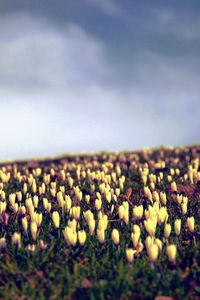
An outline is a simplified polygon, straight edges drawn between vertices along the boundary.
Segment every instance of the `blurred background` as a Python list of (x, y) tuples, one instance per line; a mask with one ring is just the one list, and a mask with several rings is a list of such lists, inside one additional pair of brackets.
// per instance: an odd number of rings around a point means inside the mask
[(190, 0), (147, 1), (125, 0), (57, 0), (0, 0), (0, 159), (26, 158), (58, 154), (63, 152), (135, 150), (148, 146), (193, 144), (200, 143), (200, 1)]

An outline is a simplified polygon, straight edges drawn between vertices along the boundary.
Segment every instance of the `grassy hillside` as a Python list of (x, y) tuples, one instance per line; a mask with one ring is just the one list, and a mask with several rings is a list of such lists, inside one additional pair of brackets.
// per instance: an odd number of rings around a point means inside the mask
[(162, 296), (167, 296), (171, 299), (199, 299), (200, 291), (200, 168), (200, 146), (178, 148), (148, 149), (139, 152), (115, 153), (102, 153), (94, 155), (73, 155), (50, 160), (37, 160), (1, 163), (0, 170), (0, 298), (5, 299), (153, 299), (162, 299)]

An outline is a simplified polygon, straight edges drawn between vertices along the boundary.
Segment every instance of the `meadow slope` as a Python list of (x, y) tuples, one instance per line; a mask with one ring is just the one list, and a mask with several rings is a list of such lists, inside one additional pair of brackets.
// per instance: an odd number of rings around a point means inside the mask
[(51, 159), (46, 159), (10, 162), (1, 162), (0, 169), (0, 299), (146, 299), (161, 299), (163, 295), (171, 299), (200, 299), (200, 146), (174, 148), (170, 147), (155, 149), (146, 148), (142, 151), (115, 153), (102, 153), (90, 155), (68, 155)]

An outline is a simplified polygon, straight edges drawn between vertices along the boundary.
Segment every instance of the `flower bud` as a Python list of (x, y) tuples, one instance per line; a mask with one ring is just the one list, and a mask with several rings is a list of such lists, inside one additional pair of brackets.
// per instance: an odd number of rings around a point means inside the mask
[(192, 217), (188, 217), (187, 220), (187, 226), (190, 232), (194, 232), (195, 220), (193, 216)]
[(47, 205), (47, 210), (49, 214), (51, 210), (51, 202), (48, 202)]
[(68, 183), (71, 189), (73, 186), (73, 184), (74, 180), (70, 177), (68, 177)]
[(175, 181), (174, 181), (172, 182), (171, 183), (171, 189), (173, 192), (177, 191), (177, 186)]
[(50, 193), (52, 197), (55, 197), (56, 195), (56, 189), (54, 188), (50, 188)]
[(28, 246), (26, 247), (28, 251), (33, 252), (35, 251), (36, 247), (36, 245), (32, 244), (28, 244)]
[(76, 206), (72, 207), (72, 214), (73, 216), (77, 221), (80, 217), (80, 206), (78, 206), (74, 207)]
[(6, 239), (7, 238), (3, 237), (1, 238), (0, 239), (0, 251), (3, 252), (6, 248)]
[(27, 183), (24, 183), (23, 187), (23, 191), (24, 195), (26, 194), (28, 190), (27, 185)]
[(33, 193), (36, 193), (37, 191), (37, 187), (35, 179), (34, 178), (32, 185), (32, 189)]
[(135, 206), (133, 209), (133, 216), (135, 220), (140, 220), (142, 218), (143, 214), (143, 205), (139, 205), (141, 206)]
[(28, 226), (28, 222), (26, 217), (23, 217), (22, 220), (22, 225), (25, 232), (27, 235)]
[(166, 222), (168, 218), (168, 215), (166, 207), (161, 207), (158, 214), (158, 223), (160, 224)]
[(33, 239), (36, 240), (37, 236), (37, 232), (38, 230), (37, 225), (35, 221), (32, 221), (31, 224), (31, 234)]
[(60, 224), (60, 217), (58, 212), (56, 211), (55, 210), (52, 214), (52, 218), (53, 222), (55, 228), (59, 228)]
[(153, 244), (154, 240), (154, 238), (150, 236), (148, 236), (145, 241), (145, 245), (148, 252), (149, 247)]
[(96, 192), (97, 199), (101, 200), (101, 194), (98, 192)]
[(17, 195), (13, 193), (9, 195), (9, 200), (12, 207), (14, 207), (16, 196)]
[(89, 204), (90, 200), (90, 195), (86, 195), (85, 198), (86, 203)]
[(113, 229), (112, 232), (111, 237), (114, 244), (117, 245), (119, 244), (119, 231), (117, 229)]
[(46, 211), (47, 209), (48, 203), (48, 199), (47, 198), (43, 198), (43, 206)]
[(118, 188), (116, 188), (115, 191), (116, 196), (119, 197), (120, 193), (120, 189)]
[(106, 195), (106, 200), (110, 203), (111, 202), (111, 198), (112, 198), (111, 192), (107, 192)]
[(91, 235), (93, 235), (95, 228), (95, 221), (92, 217), (92, 219), (90, 219), (88, 223), (89, 229), (90, 236)]
[(69, 219), (68, 223), (68, 227), (70, 228), (75, 232), (77, 229), (77, 222), (74, 218), (73, 220), (70, 221)]
[(160, 239), (156, 238), (155, 241), (155, 243), (158, 247), (160, 253), (162, 250), (162, 241)]
[(156, 226), (155, 225), (151, 220), (152, 219), (147, 219), (149, 220), (145, 220), (144, 223), (145, 228), (149, 235), (151, 236), (155, 235)]
[(96, 199), (95, 202), (95, 207), (97, 211), (101, 209), (102, 204), (102, 200), (100, 199)]
[(180, 235), (181, 225), (181, 219), (176, 219), (174, 223), (174, 229), (177, 236)]
[(133, 229), (134, 233), (138, 233), (140, 236), (141, 231), (139, 225), (134, 224), (133, 227)]
[(16, 232), (12, 235), (12, 244), (16, 247), (20, 248), (21, 246), (21, 234)]
[(18, 203), (15, 203), (13, 209), (15, 213), (17, 213), (19, 208)]
[(61, 181), (62, 180), (63, 182), (66, 178), (65, 170), (61, 169), (63, 170), (60, 170)]
[(160, 192), (160, 196), (162, 204), (165, 205), (166, 205), (167, 202), (166, 193)]
[(126, 251), (126, 257), (129, 263), (132, 263), (134, 258), (134, 255), (136, 252), (137, 251), (131, 248), (127, 248)]
[(151, 244), (148, 248), (147, 250), (149, 258), (151, 262), (155, 262), (157, 258), (159, 253), (159, 249), (157, 244)]
[(69, 212), (70, 208), (71, 210), (72, 202), (70, 196), (66, 195), (65, 198), (65, 204), (67, 212)]
[(118, 218), (123, 219), (125, 211), (125, 209), (123, 205), (120, 205), (119, 208), (119, 212), (118, 210), (119, 216), (120, 217)]
[(77, 232), (73, 230), (74, 229), (67, 226), (64, 230), (63, 233), (64, 237), (66, 241), (69, 245), (75, 246), (77, 242)]
[(128, 225), (129, 221), (129, 213), (128, 209), (125, 209), (123, 219), (126, 225)]
[(86, 238), (86, 232), (83, 230), (79, 231), (78, 232), (78, 239), (81, 246), (83, 246), (85, 244)]
[(140, 234), (136, 233), (132, 233), (131, 236), (132, 241), (135, 248), (136, 248), (139, 242), (140, 238)]
[(97, 236), (100, 243), (103, 244), (105, 241), (105, 230), (103, 229), (97, 229)]
[(168, 258), (170, 262), (175, 262), (177, 250), (176, 245), (172, 244), (170, 245), (168, 245), (167, 248), (167, 252)]
[(164, 227), (164, 234), (165, 238), (167, 238), (168, 239), (170, 235), (171, 231), (171, 225), (167, 223), (166, 223)]
[(185, 214), (187, 213), (187, 204), (186, 203), (182, 203), (181, 206), (182, 213)]

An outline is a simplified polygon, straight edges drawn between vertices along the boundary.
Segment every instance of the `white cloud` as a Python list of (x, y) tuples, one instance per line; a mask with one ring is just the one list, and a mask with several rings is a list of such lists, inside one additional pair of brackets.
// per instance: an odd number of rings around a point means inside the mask
[[(88, 89), (81, 95), (77, 94), (71, 90), (67, 95), (61, 94), (47, 94), (30, 97), (27, 99), (24, 95), (14, 96), (8, 94), (4, 95), (4, 99), (9, 101), (1, 106), (1, 114), (0, 125), (1, 145), (0, 152), (1, 158), (9, 158), (54, 155), (52, 154), (68, 151), (80, 151), (84, 150), (88, 151), (111, 150), (136, 149), (146, 146), (151, 146), (171, 144), (177, 145), (182, 144), (190, 134), (191, 128), (190, 124), (191, 118), (185, 116), (185, 109), (182, 109), (179, 114), (179, 109), (175, 104), (173, 113), (166, 107), (161, 110), (152, 105), (153, 102), (151, 98), (144, 94), (132, 95), (132, 101), (126, 104), (127, 98), (123, 103), (120, 96), (108, 90), (104, 91), (100, 88)], [(195, 121), (193, 126), (196, 128)], [(149, 101), (146, 101), (147, 96)]]
[[(53, 27), (46, 21), (34, 18), (31, 14), (19, 14), (5, 16), (1, 20), (1, 25), (0, 34), (3, 38), (0, 39), (0, 67), (1, 87), (8, 84), (10, 90), (11, 86), (23, 89), (33, 88), (34, 90), (46, 88), (54, 88), (60, 89), (75, 85), (76, 87), (83, 86), (88, 83), (93, 84), (97, 81), (105, 80), (110, 74), (109, 66), (104, 61), (104, 53), (105, 51), (103, 43), (88, 34), (79, 27), (73, 24), (69, 24), (60, 30)], [(5, 27), (5, 33), (3, 30)]]

